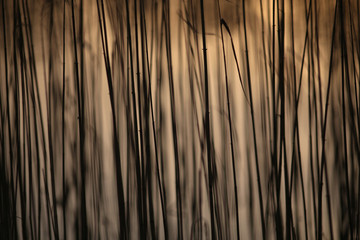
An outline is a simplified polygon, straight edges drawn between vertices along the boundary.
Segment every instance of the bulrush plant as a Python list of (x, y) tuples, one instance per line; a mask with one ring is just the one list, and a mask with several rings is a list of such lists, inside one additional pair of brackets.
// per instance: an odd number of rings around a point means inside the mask
[(360, 26), (360, 5), (358, 1), (344, 0), (234, 0), (177, 0), (129, 0), (125, 1), (103, 0), (0, 0), (0, 193), (0, 234), (3, 239), (302, 239), (358, 239), (360, 231), (360, 118), (359, 112)]

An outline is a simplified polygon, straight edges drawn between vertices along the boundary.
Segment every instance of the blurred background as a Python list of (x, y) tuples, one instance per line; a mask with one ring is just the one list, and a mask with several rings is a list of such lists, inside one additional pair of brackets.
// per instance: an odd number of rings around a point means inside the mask
[(350, 0), (61, 0), (0, 0), (0, 234), (3, 239), (294, 239), (358, 239), (360, 227), (360, 117), (359, 112), (360, 2)]

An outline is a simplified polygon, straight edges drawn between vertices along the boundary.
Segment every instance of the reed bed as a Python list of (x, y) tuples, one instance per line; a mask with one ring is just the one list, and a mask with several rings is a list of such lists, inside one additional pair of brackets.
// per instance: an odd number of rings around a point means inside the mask
[(360, 45), (360, 2), (350, 0), (225, 0), (125, 0), (0, 0), (0, 239), (360, 239), (360, 97), (359, 93)]

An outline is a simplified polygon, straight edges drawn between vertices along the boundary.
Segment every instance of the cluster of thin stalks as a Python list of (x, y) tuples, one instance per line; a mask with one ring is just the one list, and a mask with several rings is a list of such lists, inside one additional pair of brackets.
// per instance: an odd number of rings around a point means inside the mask
[(292, 239), (360, 239), (360, 233), (360, 2), (348, 0), (76, 0), (0, 0), (0, 239)]

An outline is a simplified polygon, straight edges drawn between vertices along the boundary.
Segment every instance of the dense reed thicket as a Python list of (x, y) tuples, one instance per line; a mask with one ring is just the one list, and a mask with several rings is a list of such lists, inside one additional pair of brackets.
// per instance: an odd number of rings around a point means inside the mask
[(345, 0), (137, 0), (0, 0), (0, 239), (308, 239), (360, 239), (360, 85), (360, 1)]

